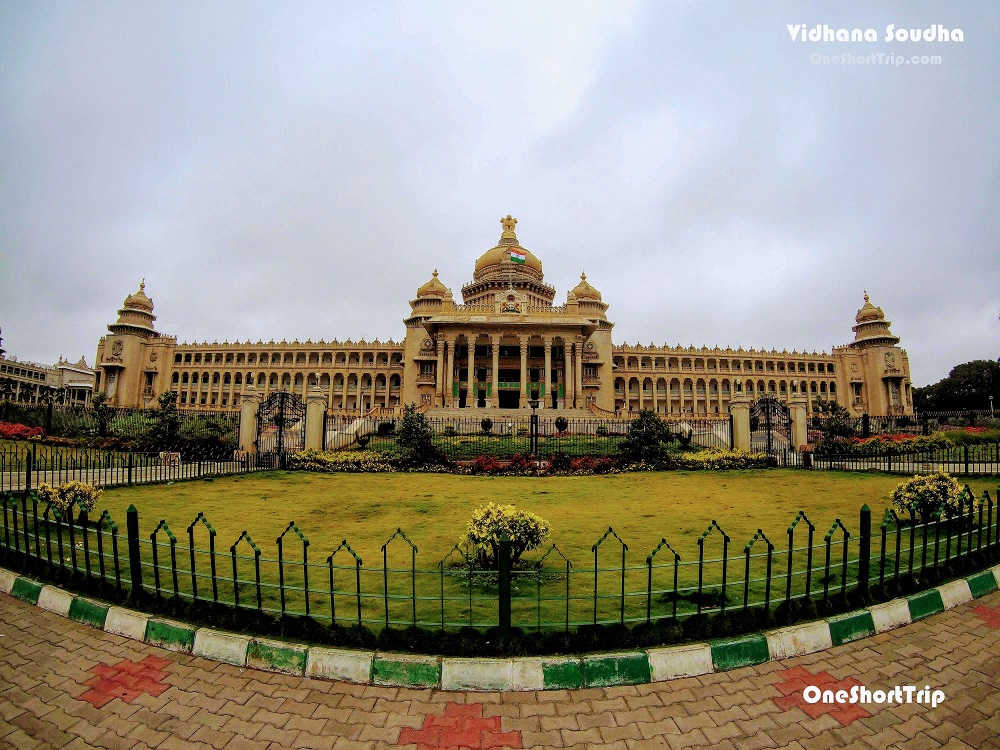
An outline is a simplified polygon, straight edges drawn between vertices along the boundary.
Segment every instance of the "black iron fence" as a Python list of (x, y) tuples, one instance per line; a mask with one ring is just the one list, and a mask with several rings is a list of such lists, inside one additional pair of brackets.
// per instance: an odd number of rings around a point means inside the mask
[(915, 436), (928, 435), (940, 429), (972, 427), (997, 423), (994, 414), (989, 410), (964, 410), (960, 411), (940, 411), (918, 412), (912, 415), (877, 416), (865, 414), (860, 417), (852, 418), (829, 417), (823, 414), (814, 415), (810, 423), (810, 427), (833, 436), (866, 438), (879, 435), (911, 434)]
[(370, 631), (410, 627), (439, 632), (468, 628), (570, 633), (584, 626), (679, 623), (706, 614), (762, 613), (766, 616), (795, 610), (822, 614), (928, 586), (970, 568), (982, 568), (1000, 557), (1000, 531), (994, 502), (986, 491), (978, 501), (966, 487), (959, 514), (924, 519), (887, 512), (873, 531), (871, 511), (864, 505), (856, 519), (836, 519), (828, 530), (800, 511), (785, 530), (770, 537), (761, 530), (741, 546), (714, 520), (684, 557), (664, 538), (649, 552), (636, 551), (611, 528), (592, 545), (589, 557), (569, 556), (554, 544), (512, 567), (509, 541), (500, 542), (498, 569), (479, 569), (461, 545), (429, 559), (402, 529), (388, 536), (375, 560), (363, 560), (346, 539), (333, 549), (314, 550), (304, 531), (291, 521), (271, 545), (264, 545), (244, 531), (234, 541), (221, 539), (203, 512), (173, 528), (164, 520), (143, 524), (134, 506), (128, 510), (124, 528), (107, 512), (90, 514), (78, 506), (62, 513), (30, 492), (1, 494), (0, 559), (5, 565), (76, 588), (163, 609), (165, 604), (202, 606), (238, 613), (231, 622), (262, 622), (288, 616), (310, 619), (319, 628), (362, 626)]
[[(482, 455), (507, 460), (515, 454), (533, 455), (540, 459), (548, 459), (559, 453), (572, 457), (593, 456), (618, 456), (620, 442), (628, 433), (631, 420), (605, 419), (560, 419), (537, 414), (537, 436), (533, 435), (530, 410), (513, 414), (485, 418), (451, 417), (431, 417), (426, 420), (434, 435), (434, 441), (451, 460), (470, 460)], [(345, 417), (329, 412), (326, 421), (325, 435), (327, 447), (342, 447), (356, 431), (364, 434), (360, 444), (373, 449), (392, 449), (395, 445), (395, 433), (400, 419), (387, 417)], [(720, 418), (680, 418), (667, 421), (676, 446), (731, 448), (731, 422), (727, 415)]]
[(147, 452), (126, 452), (79, 448), (69, 449), (32, 443), (11, 443), (0, 447), (0, 491), (14, 491), (29, 490), (43, 483), (59, 484), (75, 480), (102, 487), (145, 484), (242, 473), (259, 470), (277, 468), (275, 457), (235, 451), (223, 456), (171, 451)]
[(834, 453), (818, 452), (811, 457), (814, 468), (821, 469), (864, 471), (879, 471), (889, 473), (913, 475), (943, 471), (951, 474), (969, 476), (988, 476), (1000, 474), (1000, 444), (985, 443), (931, 449), (901, 453), (890, 449), (882, 452)]

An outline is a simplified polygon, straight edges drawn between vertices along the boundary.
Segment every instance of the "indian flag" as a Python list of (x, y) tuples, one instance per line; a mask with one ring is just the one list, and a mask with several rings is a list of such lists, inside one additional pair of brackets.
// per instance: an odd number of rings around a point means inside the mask
[(515, 263), (522, 264), (526, 263), (526, 256), (525, 252), (517, 249), (512, 249), (510, 252), (510, 260)]

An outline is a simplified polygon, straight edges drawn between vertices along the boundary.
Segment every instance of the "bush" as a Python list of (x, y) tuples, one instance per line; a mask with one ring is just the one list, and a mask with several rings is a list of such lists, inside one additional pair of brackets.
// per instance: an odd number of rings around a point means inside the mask
[(622, 459), (626, 464), (641, 464), (653, 467), (661, 466), (666, 457), (666, 444), (671, 438), (667, 424), (662, 420), (651, 410), (643, 409), (639, 415), (629, 426), (628, 434), (619, 446)]
[(611, 472), (614, 468), (614, 462), (611, 458), (603, 457), (584, 456), (579, 458), (572, 459), (570, 463), (570, 469), (573, 473), (590, 474), (602, 474)]
[(433, 444), (433, 433), (423, 414), (417, 412), (416, 404), (411, 404), (404, 407), (404, 414), (397, 430), (396, 442), (401, 450), (401, 457), (402, 465), (409, 467), (416, 467), (431, 464), (448, 464), (447, 460), (443, 453)]
[(497, 569), (497, 560), (500, 538), (505, 535), (511, 540), (511, 565), (515, 564), (524, 552), (534, 549), (539, 546), (550, 533), (550, 526), (547, 521), (534, 514), (518, 509), (513, 505), (500, 505), (492, 503), (475, 510), (469, 521), (466, 534), (462, 541), (477, 566), (489, 570)]
[(481, 455), (473, 459), (470, 468), (472, 474), (482, 475), (497, 474), (501, 472), (504, 468), (504, 463), (494, 456), (488, 455)]
[(893, 492), (892, 501), (896, 508), (908, 514), (911, 509), (922, 521), (928, 521), (934, 518), (939, 510), (943, 508), (943, 517), (949, 518), (961, 515), (961, 503), (963, 492), (957, 480), (943, 471), (924, 476), (916, 476), (899, 484)]
[(447, 437), (454, 437), (458, 434), (455, 426), (449, 424), (443, 427), (441, 434)]
[(771, 458), (765, 453), (751, 453), (739, 450), (732, 451), (715, 448), (710, 448), (697, 452), (671, 455), (666, 462), (670, 468), (685, 470), (722, 470), (767, 468), (773, 465)]
[(46, 483), (40, 484), (37, 489), (37, 493), (40, 499), (50, 504), (58, 510), (61, 517), (65, 518), (70, 511), (74, 503), (89, 513), (93, 511), (96, 502), (103, 493), (101, 489), (93, 485), (74, 480), (54, 487)]
[(566, 472), (570, 471), (572, 462), (569, 456), (562, 452), (558, 452), (551, 457), (550, 462), (550, 467), (553, 472)]
[(595, 435), (602, 437), (607, 437), (609, 434), (609, 430), (607, 426), (603, 424), (601, 424), (596, 427), (595, 431)]
[(393, 456), (391, 453), (360, 450), (352, 451), (321, 452), (314, 449), (310, 449), (288, 456), (287, 469), (296, 470), (333, 473), (338, 472), (386, 472), (395, 470), (400, 455)]
[(24, 425), (14, 423), (0, 422), (0, 439), (17, 440), (25, 440), (42, 436), (45, 430), (41, 427), (28, 427)]
[(395, 421), (383, 421), (378, 424), (376, 434), (381, 437), (392, 435), (395, 430)]
[(493, 425), (493, 421), (488, 417), (484, 417), (481, 422), (481, 429), (484, 434), (488, 434), (492, 431)]
[(561, 417), (557, 417), (554, 423), (557, 431), (560, 432), (565, 432), (568, 427), (568, 421), (565, 417), (559, 416)]

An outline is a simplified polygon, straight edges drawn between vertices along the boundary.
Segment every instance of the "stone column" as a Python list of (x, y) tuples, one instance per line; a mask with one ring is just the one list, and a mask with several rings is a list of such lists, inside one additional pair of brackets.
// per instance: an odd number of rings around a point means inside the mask
[(475, 335), (470, 333), (466, 336), (468, 344), (468, 377), (467, 400), (467, 408), (473, 408), (476, 404), (477, 390), (475, 384)]
[(444, 341), (441, 335), (436, 336), (437, 360), (435, 390), (435, 406), (440, 407), (444, 405), (443, 395), (444, 381)]
[(519, 405), (521, 409), (528, 409), (528, 399), (529, 393), (527, 364), (528, 348), (527, 337), (523, 335), (519, 337), (520, 347), (520, 401)]
[(252, 383), (243, 389), (243, 393), (240, 414), (239, 449), (243, 451), (255, 452), (258, 408), (262, 400)]
[(548, 336), (544, 338), (544, 389), (543, 408), (550, 408), (552, 401), (551, 389), (552, 390), (551, 374), (552, 360), (551, 356), (552, 352), (552, 337)]
[(446, 384), (447, 392), (445, 400), (445, 404), (449, 407), (455, 407), (454, 390), (454, 385), (455, 381), (454, 377), (455, 353), (455, 338), (452, 338), (447, 341), (447, 361)]
[(323, 450), (323, 438), (325, 407), (325, 398), (323, 392), (318, 386), (308, 388), (306, 407), (306, 422), (305, 449)]
[(564, 408), (573, 408), (574, 400), (573, 396), (572, 357), (572, 352), (573, 344), (564, 338)]
[(499, 408), (499, 356), (500, 334), (491, 334), (490, 338), (492, 354), (492, 390), (490, 400), (492, 408)]
[[(574, 354), (576, 361), (576, 365), (574, 373), (574, 387), (576, 408), (584, 408), (583, 396), (582, 379), (583, 366), (582, 368), (583, 352), (583, 342), (576, 342), (574, 345)], [(641, 392), (641, 383), (640, 385), (640, 394)]]
[(750, 451), (750, 419), (749, 415), (751, 400), (748, 396), (742, 393), (736, 393), (730, 401), (730, 411), (733, 417), (732, 427), (733, 431), (733, 444), (735, 450)]
[(806, 399), (803, 395), (794, 395), (789, 398), (788, 403), (791, 420), (791, 443), (790, 448), (796, 451), (800, 451), (808, 443)]

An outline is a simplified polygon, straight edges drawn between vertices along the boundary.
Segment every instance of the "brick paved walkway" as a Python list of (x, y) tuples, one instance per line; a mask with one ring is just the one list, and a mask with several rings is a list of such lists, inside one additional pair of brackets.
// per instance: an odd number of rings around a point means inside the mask
[[(211, 748), (277, 750), (287, 748), (560, 748), (634, 748), (711, 746), (715, 750), (780, 747), (813, 750), (832, 748), (1000, 748), (1000, 593), (994, 593), (901, 629), (812, 655), (688, 679), (629, 687), (503, 694), (450, 692), (358, 686), (242, 669), (124, 639), (50, 613), (0, 594), (0, 746), (25, 750), (38, 747), (131, 749)], [(800, 690), (807, 684), (834, 690), (860, 684), (872, 691), (907, 684), (943, 690), (948, 698), (935, 708), (923, 704), (842, 706), (805, 703)]]

